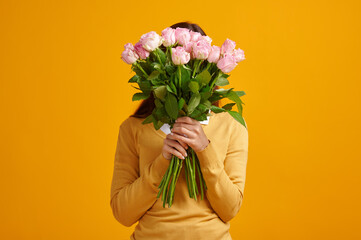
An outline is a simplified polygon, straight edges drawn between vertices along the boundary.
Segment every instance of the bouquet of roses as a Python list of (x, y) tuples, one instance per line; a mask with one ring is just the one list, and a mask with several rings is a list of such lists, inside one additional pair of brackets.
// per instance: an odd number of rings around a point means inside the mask
[[(215, 86), (224, 86), (229, 84), (227, 79), (230, 75), (226, 74), (235, 68), (239, 62), (245, 59), (244, 51), (240, 49), (235, 49), (235, 42), (227, 38), (221, 47), (211, 45), (212, 39), (197, 32), (192, 31), (186, 28), (179, 28), (173, 29), (169, 27), (162, 31), (161, 37), (154, 30), (141, 36), (140, 40), (134, 45), (130, 43), (125, 44), (121, 59), (130, 65), (135, 74), (128, 82), (137, 83), (139, 87), (131, 86), (141, 91), (133, 94), (132, 101), (146, 99), (153, 93), (155, 106), (152, 113), (141, 124), (152, 123), (157, 131), (165, 122), (172, 128), (175, 121), (178, 117), (187, 116), (199, 121), (206, 120), (212, 110), (214, 113), (227, 112), (236, 120), (246, 127), (242, 114), (242, 102), (240, 97), (245, 95), (245, 91), (234, 91), (233, 88), (227, 89), (219, 88), (215, 90)], [(169, 208), (173, 203), (175, 186), (182, 166), (185, 160), (185, 176), (190, 197), (196, 200), (199, 193), (196, 181), (196, 172), (198, 176), (202, 200), (207, 187), (205, 183), (197, 156), (192, 149), (188, 147), (186, 159), (180, 159), (173, 155), (169, 166), (159, 186), (158, 199), (162, 193), (163, 208), (168, 203)], [(233, 102), (220, 107), (211, 104), (223, 98), (227, 98)], [(238, 111), (232, 111), (233, 105), (237, 106)]]

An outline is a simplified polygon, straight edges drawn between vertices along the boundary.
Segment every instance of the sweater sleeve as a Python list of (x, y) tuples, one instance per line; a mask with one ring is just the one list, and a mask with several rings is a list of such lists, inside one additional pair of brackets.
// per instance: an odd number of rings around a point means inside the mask
[(207, 147), (201, 151), (196, 153), (199, 160), (203, 176), (205, 180), (207, 187), (206, 195), (212, 207), (222, 221), (227, 222), (234, 218), (239, 211), (243, 200), (246, 176), (246, 169), (248, 154), (248, 130), (241, 124), (235, 120), (232, 122), (233, 126), (233, 130), (230, 137), (226, 157), (223, 164), (218, 154), (216, 154), (217, 148), (215, 145), (215, 141), (211, 139)]
[(160, 152), (155, 159), (145, 166), (144, 173), (139, 177), (139, 164), (136, 130), (131, 122), (131, 118), (128, 118), (120, 125), (115, 154), (113, 174), (111, 188), (110, 205), (114, 216), (116, 220), (125, 226), (129, 227), (138, 221), (155, 202), (157, 200), (158, 186), (169, 165), (170, 161), (162, 156), (164, 155)]

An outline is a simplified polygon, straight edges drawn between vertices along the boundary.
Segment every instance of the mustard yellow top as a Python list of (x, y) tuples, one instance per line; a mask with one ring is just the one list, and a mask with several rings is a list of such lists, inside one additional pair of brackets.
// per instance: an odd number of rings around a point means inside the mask
[(189, 197), (183, 166), (176, 185), (173, 204), (169, 209), (167, 203), (164, 209), (161, 197), (157, 198), (159, 184), (171, 161), (164, 158), (162, 154), (162, 147), (166, 134), (161, 130), (156, 130), (152, 123), (146, 124), (141, 123), (144, 119), (129, 117), (120, 124), (114, 163), (114, 168), (111, 189), (111, 197), (110, 204), (115, 219), (125, 226), (130, 226), (139, 221), (129, 239), (136, 240), (152, 239), (157, 240), (228, 240), (232, 239), (229, 231), (230, 225), (229, 221), (236, 216), (240, 209), (244, 194), (248, 153), (248, 132), (246, 128), (226, 112), (217, 113), (211, 112), (208, 125), (201, 125), (210, 142), (204, 150), (196, 153), (199, 159), (202, 172), (208, 189), (202, 201), (199, 193), (197, 201)]

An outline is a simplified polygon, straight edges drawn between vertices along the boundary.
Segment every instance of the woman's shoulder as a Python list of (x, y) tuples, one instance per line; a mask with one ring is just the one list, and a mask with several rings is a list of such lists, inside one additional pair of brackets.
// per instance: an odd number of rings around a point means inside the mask
[(130, 128), (135, 128), (139, 127), (143, 125), (142, 123), (144, 120), (144, 118), (141, 118), (135, 117), (131, 115), (130, 115), (124, 119), (121, 123), (120, 125), (123, 127)]
[[(231, 126), (236, 129), (239, 130), (246, 130), (246, 127), (235, 119), (229, 112), (225, 111), (225, 112), (216, 113), (215, 116), (216, 116), (215, 118), (219, 123), (226, 124), (229, 126)], [(247, 126), (244, 116), (243, 119), (246, 126)]]

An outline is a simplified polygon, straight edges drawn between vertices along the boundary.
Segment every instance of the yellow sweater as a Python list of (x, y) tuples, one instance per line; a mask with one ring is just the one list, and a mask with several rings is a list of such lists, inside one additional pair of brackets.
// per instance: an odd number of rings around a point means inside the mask
[(153, 123), (142, 125), (143, 119), (129, 117), (120, 124), (114, 163), (114, 168), (111, 189), (110, 205), (115, 219), (123, 225), (128, 227), (139, 221), (129, 239), (136, 240), (232, 240), (229, 230), (230, 226), (229, 221), (236, 216), (241, 206), (244, 194), (248, 153), (248, 132), (246, 128), (226, 112), (216, 113), (212, 112), (208, 125), (201, 125), (210, 142), (204, 150), (196, 153), (199, 159), (202, 172), (208, 189), (202, 201), (199, 193), (197, 201), (189, 197), (183, 166), (176, 185), (173, 204), (169, 209), (167, 203), (164, 209), (162, 199), (157, 197), (159, 184), (169, 165), (170, 161), (164, 158), (162, 154), (163, 141), (166, 135), (162, 130), (155, 130)]

